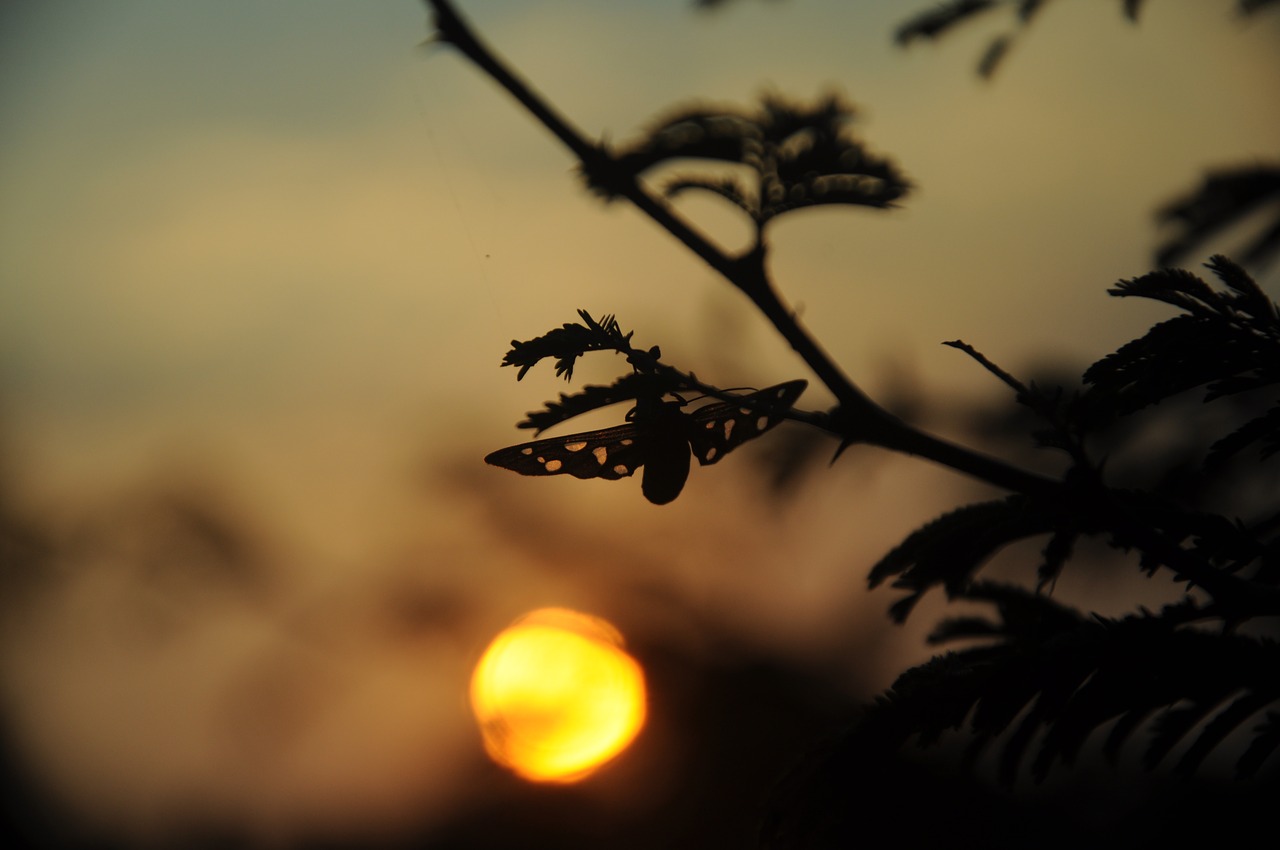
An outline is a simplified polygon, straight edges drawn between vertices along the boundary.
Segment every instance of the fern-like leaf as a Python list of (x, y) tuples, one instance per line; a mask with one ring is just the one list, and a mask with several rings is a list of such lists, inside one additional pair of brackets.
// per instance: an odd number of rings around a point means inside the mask
[(639, 174), (662, 164), (689, 159), (707, 160), (739, 166), (755, 178), (749, 188), (737, 180), (695, 173), (679, 177), (666, 185), (668, 197), (692, 188), (712, 191), (746, 212), (760, 228), (773, 217), (795, 209), (822, 204), (835, 204), (888, 207), (908, 191), (910, 184), (891, 161), (873, 155), (846, 130), (854, 110), (845, 100), (830, 94), (809, 105), (767, 94), (755, 110), (700, 105), (682, 108), (656, 121), (639, 139), (618, 149), (611, 161), (628, 174)]
[(753, 115), (733, 107), (695, 105), (678, 108), (653, 122), (639, 139), (615, 152), (615, 160), (629, 172), (639, 174), (661, 163), (681, 159), (703, 159), (742, 164), (750, 153), (759, 150), (761, 143), (761, 130)]
[(1207, 387), (1206, 401), (1280, 383), (1280, 310), (1239, 266), (1218, 255), (1207, 265), (1228, 287), (1228, 291), (1216, 291), (1198, 277), (1182, 270), (1163, 270), (1117, 284), (1110, 292), (1119, 297), (1144, 297), (1169, 303), (1186, 311), (1181, 315), (1154, 326), (1142, 337), (1127, 344), (1091, 366), (1083, 377), (1091, 386), (1087, 394), (1095, 409), (1124, 414), (1158, 403), (1171, 396), (1199, 386)]
[(611, 405), (643, 397), (648, 398), (663, 395), (667, 390), (656, 377), (639, 373), (632, 373), (623, 376), (609, 386), (586, 385), (579, 392), (571, 394), (560, 394), (559, 402), (547, 402), (543, 410), (530, 412), (516, 427), (533, 430), (538, 433), (577, 416)]
[(1020, 494), (1000, 500), (966, 506), (939, 517), (913, 533), (880, 560), (871, 570), (869, 582), (873, 588), (892, 576), (894, 588), (911, 590), (910, 594), (893, 605), (890, 612), (895, 621), (902, 622), (927, 590), (941, 584), (950, 595), (956, 595), (966, 587), (975, 571), (1000, 549), (1014, 541), (1054, 531), (1057, 520), (1057, 511), (1045, 508)]
[(852, 115), (852, 108), (836, 96), (828, 96), (810, 107), (803, 107), (775, 98), (764, 98), (762, 125), (767, 146), (757, 167), (760, 178), (759, 220), (761, 224), (783, 213), (810, 206), (836, 204), (887, 207), (906, 194), (911, 186), (891, 161), (871, 154), (844, 130)]
[(522, 379), (529, 370), (543, 359), (550, 358), (555, 360), (556, 375), (571, 381), (574, 366), (578, 357), (590, 351), (610, 350), (625, 353), (631, 352), (630, 340), (633, 333), (623, 333), (613, 315), (607, 315), (599, 320), (593, 318), (584, 310), (578, 310), (582, 323), (567, 323), (541, 336), (525, 341), (512, 340), (510, 350), (505, 354), (501, 366), (518, 366), (517, 380)]
[[(1176, 745), (1200, 728), (1176, 768), (1189, 773), (1253, 716), (1280, 699), (1280, 645), (1268, 640), (1196, 630), (1187, 626), (1207, 613), (1191, 601), (1168, 607), (1157, 615), (1144, 613), (1115, 620), (1085, 618), (1051, 600), (1006, 586), (975, 582), (963, 597), (997, 603), (999, 621), (954, 621), (944, 630), (947, 638), (998, 635), (998, 642), (983, 649), (949, 654), (949, 673), (964, 672), (953, 688), (931, 668), (903, 678), (893, 686), (896, 698), (924, 702), (934, 699), (933, 688), (954, 690), (943, 702), (945, 715), (932, 722), (912, 721), (909, 732), (930, 741), (967, 711), (972, 732), (984, 744), (996, 739), (1021, 713), (1021, 719), (1005, 740), (999, 761), (1002, 780), (1012, 782), (1025, 753), (1042, 730), (1044, 734), (1030, 768), (1033, 776), (1042, 781), (1055, 763), (1071, 763), (1088, 736), (1115, 719), (1103, 750), (1112, 758), (1152, 714), (1158, 713), (1142, 760), (1149, 769), (1158, 765)], [(1236, 762), (1238, 771), (1252, 775), (1275, 747), (1271, 720), (1254, 729), (1252, 741)]]

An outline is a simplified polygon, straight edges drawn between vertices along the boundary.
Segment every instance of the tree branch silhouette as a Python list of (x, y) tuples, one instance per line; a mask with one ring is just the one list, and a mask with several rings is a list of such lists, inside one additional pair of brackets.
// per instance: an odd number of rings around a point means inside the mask
[(844, 446), (863, 443), (923, 457), (999, 487), (1028, 494), (1049, 495), (1057, 490), (1057, 482), (910, 427), (870, 399), (843, 371), (801, 325), (795, 313), (783, 303), (766, 272), (766, 249), (763, 238), (742, 255), (729, 256), (637, 181), (635, 173), (619, 165), (619, 161), (601, 144), (592, 143), (500, 60), (460, 16), (448, 0), (426, 0), (433, 11), (438, 40), (452, 45), (496, 82), (578, 157), (588, 184), (610, 195), (627, 199), (743, 293), (759, 309), (836, 398), (839, 406), (823, 420), (815, 416), (810, 419), (840, 438)]
[[(747, 396), (728, 393), (660, 360), (660, 350), (634, 345), (612, 316), (565, 325), (531, 341), (514, 341), (505, 363), (526, 371), (546, 357), (568, 378), (581, 354), (603, 350), (624, 354), (633, 371), (612, 384), (562, 396), (521, 425), (540, 429), (604, 404), (635, 399), (635, 423), (663, 408), (665, 396), (690, 391), (721, 399), (701, 421), (724, 430), (724, 445), (708, 445), (704, 462), (717, 461), (740, 414), (762, 413), (752, 437), (788, 417), (838, 437), (836, 454), (861, 443), (924, 458), (1008, 492), (1004, 497), (961, 507), (917, 529), (872, 567), (869, 581), (906, 592), (889, 611), (900, 622), (929, 590), (994, 606), (1000, 619), (950, 618), (935, 631), (933, 641), (989, 639), (982, 647), (954, 651), (906, 672), (839, 749), (844, 757), (892, 748), (913, 735), (926, 744), (969, 718), (975, 753), (1009, 728), (1000, 774), (1010, 782), (1034, 740), (1041, 738), (1030, 771), (1039, 780), (1054, 762), (1072, 762), (1086, 737), (1105, 722), (1117, 720), (1106, 747), (1111, 754), (1152, 714), (1160, 710), (1144, 760), (1152, 767), (1201, 725), (1176, 770), (1191, 771), (1248, 719), (1280, 699), (1274, 672), (1275, 642), (1234, 632), (1245, 621), (1280, 616), (1280, 513), (1228, 518), (1159, 487), (1126, 489), (1110, 483), (1092, 448), (1137, 413), (1203, 390), (1203, 404), (1238, 403), (1216, 426), (1226, 428), (1193, 471), (1198, 487), (1230, 486), (1232, 471), (1280, 455), (1280, 405), (1268, 397), (1280, 383), (1280, 310), (1242, 267), (1218, 255), (1206, 265), (1222, 286), (1216, 288), (1190, 272), (1167, 269), (1118, 283), (1109, 294), (1162, 301), (1180, 312), (1089, 367), (1076, 394), (1021, 381), (962, 340), (949, 342), (1006, 385), (1035, 422), (1035, 444), (1067, 455), (1067, 469), (1056, 479), (939, 438), (894, 417), (861, 390), (798, 321), (767, 273), (767, 223), (793, 208), (824, 202), (886, 207), (910, 187), (891, 162), (871, 155), (839, 129), (849, 109), (835, 97), (804, 108), (771, 97), (756, 111), (701, 107), (677, 111), (653, 125), (643, 140), (618, 150), (590, 141), (502, 62), (445, 0), (429, 0), (441, 41), (454, 45), (574, 153), (589, 188), (607, 199), (626, 198), (749, 298), (838, 400), (833, 410), (808, 412), (792, 408), (804, 385), (798, 380)], [(1168, 574), (1187, 591), (1180, 604), (1116, 619), (1087, 616), (1045, 598), (1082, 538), (1100, 539), (1113, 549), (1134, 553), (1143, 572)], [(755, 243), (739, 254), (725, 253), (668, 205), (665, 198), (693, 188), (711, 192), (749, 216), (755, 225)], [(979, 580), (978, 573), (1008, 544), (1044, 538), (1034, 593)], [(589, 437), (601, 440), (600, 465), (616, 450), (621, 460), (605, 477), (632, 473), (632, 425), (533, 444), (554, 457), (536, 472), (559, 470)], [(757, 182), (682, 175), (656, 195), (639, 179), (646, 168), (675, 157), (708, 159), (744, 167)], [(903, 28), (910, 37), (934, 37), (962, 20), (1000, 5), (1015, 5), (1025, 21), (1044, 4), (958, 0)], [(1280, 714), (1271, 710), (1236, 763), (1239, 774), (1252, 776), (1280, 743)], [(1215, 214), (1193, 212), (1190, 201), (1182, 217), (1216, 226)], [(494, 454), (513, 466), (529, 463), (509, 448)], [(1207, 622), (1221, 626), (1220, 634), (1188, 629)], [(597, 472), (589, 463), (574, 468), (586, 478)], [(1140, 3), (1127, 2), (1125, 13), (1136, 17)]]
[[(636, 166), (624, 167), (604, 146), (590, 142), (487, 47), (447, 0), (426, 0), (434, 11), (439, 40), (453, 45), (494, 80), (578, 157), (589, 184), (612, 195), (628, 199), (746, 295), (793, 347), (839, 401), (831, 413), (796, 416), (837, 436), (842, 441), (837, 454), (852, 444), (869, 444), (932, 461), (987, 483), (1055, 507), (1054, 512), (1072, 511), (1098, 516), (1098, 521), (1184, 578), (1227, 602), (1233, 609), (1257, 615), (1280, 611), (1280, 591), (1252, 587), (1240, 578), (1208, 569), (1184, 550), (1129, 515), (1099, 482), (1081, 491), (1081, 484), (1060, 482), (928, 434), (895, 417), (864, 394), (800, 325), (793, 312), (786, 308), (767, 275), (763, 236), (752, 249), (738, 256), (728, 256), (636, 180)], [(703, 391), (715, 395), (715, 388), (702, 384)]]

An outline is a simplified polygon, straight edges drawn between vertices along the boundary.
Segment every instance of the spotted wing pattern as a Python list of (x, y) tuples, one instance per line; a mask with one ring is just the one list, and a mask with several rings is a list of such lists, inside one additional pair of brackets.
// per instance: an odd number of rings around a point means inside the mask
[(497, 450), (484, 458), (486, 463), (529, 475), (569, 474), (581, 479), (598, 478), (614, 480), (632, 475), (645, 461), (645, 436), (642, 428), (636, 424), (630, 423), (611, 428), (534, 441)]
[(781, 384), (744, 396), (742, 401), (717, 403), (705, 406), (688, 415), (693, 421), (689, 436), (690, 449), (701, 465), (709, 465), (717, 462), (726, 454), (744, 442), (759, 436), (782, 421), (786, 413), (795, 403), (807, 385), (802, 379)]
[[(779, 423), (804, 390), (807, 382), (800, 380), (785, 383), (744, 396), (740, 401), (709, 404), (689, 414), (677, 413), (675, 419), (664, 413), (659, 423), (633, 422), (611, 428), (534, 441), (497, 450), (484, 458), (486, 463), (528, 475), (569, 474), (581, 479), (600, 478), (612, 480), (630, 476), (651, 458), (651, 449), (670, 440), (666, 434), (657, 440), (651, 429), (669, 427), (668, 423), (679, 420), (686, 432), (683, 436), (701, 465), (711, 465), (742, 443), (760, 435)], [(668, 403), (670, 409), (679, 410), (677, 403)]]

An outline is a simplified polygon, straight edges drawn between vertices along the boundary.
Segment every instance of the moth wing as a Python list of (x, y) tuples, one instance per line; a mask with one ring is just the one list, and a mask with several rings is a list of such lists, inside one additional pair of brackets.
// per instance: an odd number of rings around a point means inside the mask
[(527, 475), (569, 474), (581, 479), (598, 478), (614, 480), (630, 476), (644, 463), (645, 455), (639, 429), (632, 423), (611, 428), (534, 441), (504, 448), (491, 453), (484, 458), (486, 463)]
[(716, 463), (726, 454), (744, 442), (759, 436), (781, 422), (807, 386), (807, 381), (797, 380), (777, 385), (747, 395), (742, 399), (757, 402), (753, 404), (738, 402), (720, 402), (702, 407), (690, 414), (689, 442), (693, 454), (702, 466)]

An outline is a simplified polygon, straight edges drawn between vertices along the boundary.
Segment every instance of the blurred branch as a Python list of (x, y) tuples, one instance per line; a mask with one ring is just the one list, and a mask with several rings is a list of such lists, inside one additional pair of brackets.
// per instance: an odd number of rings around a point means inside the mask
[(1245, 246), (1238, 256), (1246, 265), (1263, 266), (1273, 261), (1280, 250), (1280, 165), (1253, 165), (1215, 171), (1208, 174), (1199, 188), (1171, 202), (1156, 212), (1156, 218), (1160, 223), (1180, 226), (1182, 232), (1166, 241), (1156, 252), (1156, 264), (1164, 266), (1175, 264), (1220, 232), (1240, 223), (1248, 216), (1269, 206), (1274, 208), (1264, 230)]
[[(932, 8), (918, 13), (899, 26), (895, 34), (895, 42), (904, 47), (921, 40), (936, 40), (963, 24), (997, 11), (1003, 11), (1013, 18), (1012, 28), (993, 37), (981, 55), (977, 67), (978, 74), (985, 79), (992, 77), (1004, 60), (1015, 41), (1028, 27), (1039, 13), (1050, 4), (1050, 0), (947, 0)], [(1121, 13), (1130, 23), (1136, 23), (1146, 0), (1117, 0)], [(1237, 12), (1242, 16), (1248, 16), (1276, 3), (1278, 0), (1236, 0)]]

